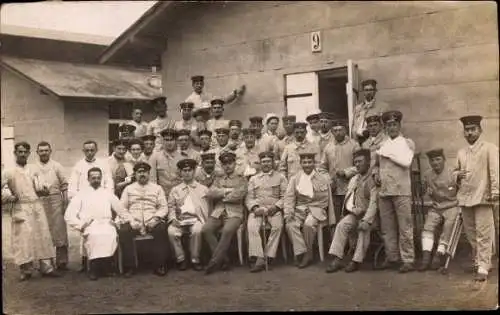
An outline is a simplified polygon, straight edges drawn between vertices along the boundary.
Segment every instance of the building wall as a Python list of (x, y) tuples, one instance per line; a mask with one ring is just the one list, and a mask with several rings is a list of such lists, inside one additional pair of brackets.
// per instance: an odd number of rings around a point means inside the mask
[(16, 142), (21, 141), (26, 141), (32, 146), (32, 152), (29, 160), (34, 162), (37, 156), (35, 152), (37, 143), (41, 141), (48, 141), (53, 146), (53, 155), (54, 159), (63, 162), (65, 158), (64, 116), (64, 107), (61, 101), (55, 96), (45, 93), (36, 85), (16, 74), (2, 68), (1, 73), (1, 118), (3, 126), (14, 126), (14, 138)]
[[(349, 58), (359, 65), (361, 79), (376, 78), (378, 82), (379, 97), (404, 114), (403, 131), (416, 142), (417, 150), (422, 152), (435, 147), (444, 147), (448, 156), (453, 157), (459, 147), (464, 145), (458, 117), (471, 113), (484, 115), (485, 139), (498, 143), (499, 92), (497, 26), (496, 4), (492, 2), (425, 2), (402, 2), (257, 1), (253, 2), (225, 2), (193, 5), (186, 15), (172, 27), (162, 64), (164, 88), (173, 117), (178, 117), (178, 103), (187, 97), (191, 91), (190, 75), (204, 74), (207, 92), (222, 96), (241, 84), (246, 84), (247, 92), (242, 101), (225, 109), (229, 118), (240, 118), (272, 111), (280, 114), (284, 112), (283, 91), (285, 74), (342, 67)], [(310, 49), (310, 31), (322, 31), (322, 52), (313, 54)]]

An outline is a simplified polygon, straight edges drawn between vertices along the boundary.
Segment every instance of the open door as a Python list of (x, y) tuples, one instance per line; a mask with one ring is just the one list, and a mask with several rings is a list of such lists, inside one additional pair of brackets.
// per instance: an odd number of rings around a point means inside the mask
[(347, 60), (347, 78), (346, 89), (348, 110), (349, 130), (349, 134), (351, 134), (352, 124), (353, 126), (353, 120), (354, 108), (358, 102), (359, 92), (359, 82), (358, 65), (354, 64), (352, 60)]
[(284, 95), (286, 112), (287, 115), (295, 115), (298, 121), (305, 121), (306, 118), (311, 112), (319, 110), (318, 91), (318, 76), (316, 72), (309, 72), (307, 73), (290, 74), (285, 76), (285, 82), (286, 86)]

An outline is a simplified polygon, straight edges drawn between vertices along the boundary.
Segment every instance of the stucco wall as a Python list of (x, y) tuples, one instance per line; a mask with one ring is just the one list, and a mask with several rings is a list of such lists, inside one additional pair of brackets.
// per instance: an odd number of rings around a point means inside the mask
[[(437, 147), (444, 147), (450, 157), (454, 156), (458, 148), (464, 144), (458, 119), (462, 115), (476, 113), (484, 116), (485, 139), (498, 143), (499, 92), (497, 26), (496, 4), (492, 2), (335, 2), (321, 1), (301, 2), (257, 2), (197, 4), (170, 29), (167, 49), (163, 55), (163, 81), (172, 117), (179, 117), (178, 105), (191, 91), (190, 75), (201, 74), (206, 77), (206, 90), (215, 95), (225, 94), (241, 84), (247, 84), (247, 93), (241, 102), (225, 109), (229, 118), (241, 118), (272, 111), (280, 114), (284, 112), (283, 91), (285, 73), (313, 71), (343, 66), (348, 58), (359, 65), (361, 78), (376, 78), (379, 83), (379, 97), (404, 114), (404, 133), (416, 141), (418, 152)], [(313, 54), (310, 50), (310, 31), (321, 30), (323, 51)]]

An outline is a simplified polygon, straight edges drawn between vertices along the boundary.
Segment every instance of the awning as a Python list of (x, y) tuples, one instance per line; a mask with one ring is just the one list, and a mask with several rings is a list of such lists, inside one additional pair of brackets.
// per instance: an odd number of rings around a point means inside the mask
[(2, 56), (1, 60), (2, 64), (5, 68), (18, 73), (27, 79), (41, 86), (59, 97), (74, 98), (87, 98), (117, 100), (148, 100), (155, 97), (161, 96), (161, 89), (150, 85), (151, 72), (140, 70), (135, 70), (113, 67), (96, 65), (76, 64), (68, 63), (16, 58), (14, 57)]

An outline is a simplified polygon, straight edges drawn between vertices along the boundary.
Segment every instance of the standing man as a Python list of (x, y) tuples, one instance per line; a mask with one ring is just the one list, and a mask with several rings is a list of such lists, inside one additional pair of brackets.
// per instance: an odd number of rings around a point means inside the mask
[(40, 198), (44, 208), (52, 239), (53, 244), (56, 249), (56, 259), (55, 264), (58, 270), (67, 271), (68, 255), (68, 239), (66, 223), (64, 219), (64, 214), (68, 201), (67, 191), (68, 187), (68, 183), (67, 178), (64, 173), (64, 169), (60, 163), (51, 158), (51, 146), (48, 142), (42, 141), (37, 146), (37, 152), (39, 159), (34, 166), (35, 171), (46, 186), (49, 194)]
[(153, 236), (153, 244), (155, 256), (154, 269), (154, 274), (161, 276), (165, 276), (167, 272), (166, 264), (168, 253), (168, 244), (167, 223), (168, 206), (164, 191), (160, 186), (149, 181), (151, 167), (146, 162), (139, 162), (134, 167), (134, 172), (136, 179), (134, 183), (126, 187), (122, 194), (121, 201), (123, 206), (128, 213), (129, 221), (121, 225), (119, 230), (120, 244), (123, 254), (123, 259), (125, 274), (126, 277), (131, 277), (135, 272), (134, 245), (134, 237), (137, 235), (145, 235), (147, 232)]
[[(284, 175), (274, 170), (274, 154), (271, 152), (262, 152), (259, 155), (262, 172), (250, 178), (248, 186), (248, 192), (246, 198), (246, 206), (250, 213), (248, 219), (247, 227), (248, 229), (249, 257), (257, 257), (255, 264), (252, 268), (250, 272), (259, 272), (265, 269), (265, 257), (270, 261), (275, 258), (280, 239), (283, 226), (283, 217), (282, 212), (284, 207), (283, 203), (284, 197), (287, 187), (287, 181)], [(268, 240), (264, 240), (266, 244), (265, 249), (262, 248), (262, 242), (260, 232), (263, 224), (269, 224), (271, 228)], [(266, 254), (264, 257), (264, 250)]]
[(381, 115), (385, 112), (389, 110), (388, 104), (376, 100), (375, 96), (377, 91), (377, 81), (373, 79), (363, 80), (361, 84), (364, 96), (364, 100), (360, 104), (356, 105), (354, 109), (353, 120), (353, 124), (350, 130), (351, 136), (354, 140), (358, 141), (360, 145), (364, 142), (369, 135), (366, 129), (366, 118), (373, 115)]
[(229, 123), (229, 138), (228, 145), (227, 145), (230, 150), (234, 151), (244, 144), (241, 138), (242, 126), (242, 122), (239, 120), (230, 120)]
[(333, 260), (326, 269), (327, 273), (335, 272), (343, 268), (343, 261), (346, 246), (351, 236), (357, 236), (357, 240), (353, 257), (345, 269), (345, 272), (353, 272), (358, 270), (364, 259), (366, 252), (369, 247), (372, 227), (376, 217), (378, 192), (370, 172), (370, 150), (366, 149), (361, 149), (353, 153), (354, 164), (357, 170), (357, 174), (350, 181), (347, 190), (346, 200), (342, 207), (343, 217), (336, 226), (333, 239), (330, 247), (329, 254), (333, 256)]
[(127, 123), (135, 127), (134, 136), (137, 138), (139, 138), (146, 135), (147, 134), (147, 130), (148, 124), (142, 120), (143, 113), (141, 109), (139, 108), (134, 108), (132, 112), (132, 120), (131, 120)]
[(141, 155), (144, 162), (148, 162), (149, 164), (149, 161), (154, 151), (156, 137), (153, 135), (146, 135), (140, 138), (143, 142), (143, 151), (142, 155)]
[(319, 132), (321, 126), (320, 123), (320, 111), (314, 111), (316, 112), (312, 113), (306, 117), (306, 121), (307, 121), (309, 125), (309, 129), (307, 133), (307, 139), (311, 142), (316, 142), (319, 144), (320, 135)]
[(195, 174), (195, 180), (199, 183), (209, 188), (211, 187), (214, 181), (217, 176), (223, 176), (223, 171), (216, 168), (216, 154), (212, 152), (208, 152), (206, 153), (201, 153), (201, 165), (197, 167)]
[(182, 157), (177, 149), (176, 137), (176, 133), (174, 129), (166, 129), (161, 132), (161, 136), (164, 142), (161, 150), (154, 153), (150, 160), (151, 171), (147, 170), (151, 177), (151, 182), (160, 185), (163, 189), (166, 196), (170, 193), (170, 190), (181, 182), (177, 168), (177, 162), (182, 159)]
[(211, 106), (211, 110), (212, 118), (207, 121), (206, 123), (207, 129), (213, 132), (214, 131), (219, 128), (229, 128), (229, 120), (225, 119), (224, 119), (223, 115), (224, 111), (224, 106), (225, 102), (223, 99), (219, 98), (215, 98), (210, 102)]
[(200, 153), (206, 153), (213, 150), (211, 148), (212, 141), (212, 137), (213, 133), (209, 130), (203, 129), (205, 130), (200, 130), (198, 133), (199, 143), (200, 149)]
[[(235, 154), (231, 152), (223, 151), (219, 157), (221, 163), (224, 171), (224, 175), (216, 178), (206, 197), (213, 202), (214, 208), (202, 230), (202, 234), (209, 245), (212, 253), (212, 256), (206, 270), (206, 274), (214, 273), (219, 268), (224, 269), (228, 267), (228, 260), (227, 253), (233, 237), (242, 223), (244, 218), (244, 209), (243, 204), (245, 196), (247, 192), (247, 182), (244, 177), (235, 173)], [(217, 242), (216, 231), (222, 228), (220, 240)]]
[(299, 172), (292, 176), (288, 184), (284, 199), (284, 213), (285, 227), (287, 231), (289, 239), (292, 240), (293, 250), (297, 260), (299, 268), (305, 268), (312, 262), (313, 256), (313, 246), (318, 227), (320, 223), (329, 224), (335, 224), (335, 215), (333, 212), (330, 183), (329, 177), (325, 174), (320, 173), (315, 170), (315, 158), (318, 153), (312, 152), (300, 152), (300, 164), (302, 168)]
[(497, 146), (480, 138), (482, 131), (481, 123), (482, 117), (475, 115), (460, 118), (464, 129), (464, 136), (469, 146), (459, 149), (454, 174), (458, 187), (457, 199), (462, 211), (465, 232), (471, 246), (475, 274), (475, 282), (480, 283), (486, 281), (491, 262), (492, 250), (492, 235), (494, 226), (492, 204), (499, 201), (499, 152)]
[(279, 117), (279, 116), (273, 113), (268, 113), (265, 120), (266, 126), (266, 131), (264, 135), (265, 136), (272, 136), (277, 138), (278, 137)]
[(294, 115), (290, 115), (286, 116), (283, 116), (282, 119), (283, 127), (285, 131), (285, 135), (283, 139), (279, 140), (277, 144), (278, 154), (276, 157), (277, 160), (280, 160), (282, 155), (284, 151), (285, 146), (293, 142), (294, 140), (294, 124), (296, 121), (296, 116)]
[(183, 130), (188, 130), (192, 139), (194, 144), (198, 144), (198, 136), (197, 138), (198, 125), (197, 121), (192, 116), (194, 105), (192, 102), (184, 102), (180, 104), (180, 110), (182, 118), (181, 120), (175, 122), (174, 128), (176, 131)]
[[(458, 202), (456, 197), (457, 191), (456, 181), (453, 177), (453, 169), (446, 166), (444, 153), (442, 149), (437, 149), (426, 152), (431, 168), (424, 175), (424, 189), (432, 201), (432, 206), (427, 213), (422, 234), (422, 260), (418, 271), (423, 271), (429, 268), (436, 270), (441, 268), (440, 272), (445, 272), (444, 265), (448, 248), (453, 230), (453, 226), (459, 214)], [(442, 223), (442, 229), (436, 254), (432, 255), (432, 251), (434, 247), (436, 230)]]
[(415, 150), (414, 142), (410, 139), (403, 136), (400, 131), (401, 127), (402, 113), (398, 111), (389, 111), (384, 113), (382, 117), (388, 137), (377, 152), (376, 161), (372, 171), (375, 182), (380, 188), (379, 193), (379, 205), (381, 229), (387, 259), (382, 265), (382, 269), (395, 267), (401, 258), (402, 264), (398, 272), (405, 273), (414, 270), (415, 253), (414, 249), (410, 170)]
[(129, 151), (127, 152), (129, 155), (127, 159), (127, 153), (125, 156), (126, 161), (130, 163), (133, 167), (136, 163), (140, 161), (144, 161), (145, 157), (143, 153), (144, 149), (144, 145), (143, 141), (139, 138), (135, 138), (128, 141), (127, 142)]
[(331, 143), (329, 142), (334, 142), (334, 136), (332, 131), (333, 125), (333, 117), (330, 113), (322, 112), (319, 116), (319, 120), (320, 128), (318, 133), (319, 137), (318, 138), (318, 143), (320, 148), (320, 152), (322, 155), (327, 144)]
[(250, 128), (255, 131), (256, 141), (255, 145), (259, 153), (261, 152), (270, 151), (274, 153), (276, 151), (274, 137), (264, 136), (262, 132), (263, 130), (263, 118), (259, 116), (254, 116), (249, 118), (250, 124)]
[(381, 148), (382, 143), (388, 138), (383, 128), (382, 120), (381, 119), (381, 115), (371, 115), (366, 118), (366, 129), (368, 132), (368, 139), (362, 143), (362, 148), (371, 150), (371, 162), (373, 167), (376, 160), (376, 151)]
[(188, 129), (182, 129), (177, 131), (176, 136), (177, 134), (177, 141), (179, 154), (184, 158), (188, 158), (193, 159), (199, 163), (201, 159), (200, 160), (199, 152), (195, 150), (190, 146), (192, 146), (192, 142), (191, 133)]
[[(191, 76), (193, 91), (184, 102), (192, 102), (196, 108), (205, 107), (209, 103), (212, 98), (211, 94), (203, 92), (204, 84), (204, 76), (199, 75)], [(233, 90), (228, 96), (224, 98), (225, 104), (230, 104), (238, 99), (244, 94), (245, 90), (245, 85), (243, 85), (238, 89)]]
[(229, 141), (229, 128), (225, 127), (225, 128), (220, 127), (222, 128), (219, 128), (215, 129), (216, 138), (216, 142), (214, 146), (213, 145), (213, 150), (218, 154), (223, 151), (228, 150), (229, 150), (227, 146)]
[(320, 166), (320, 170), (324, 171), (329, 173), (334, 191), (334, 201), (336, 216), (340, 218), (349, 180), (356, 173), (353, 169), (353, 154), (359, 146), (354, 141), (347, 136), (346, 121), (342, 120), (334, 120), (332, 131), (335, 140), (327, 145), (324, 150)]
[(125, 159), (125, 155), (127, 151), (127, 143), (124, 139), (114, 140), (113, 147), (114, 153), (108, 158), (109, 166), (114, 185), (114, 192), (119, 199), (124, 188), (132, 182), (133, 178), (133, 165)]
[(174, 128), (175, 122), (167, 117), (167, 110), (166, 97), (161, 96), (156, 98), (151, 101), (154, 111), (157, 115), (155, 119), (151, 121), (148, 125), (147, 132), (148, 135), (153, 135), (156, 137), (155, 144), (155, 150), (160, 151), (162, 143), (161, 135), (161, 131), (170, 128)]
[(235, 152), (236, 156), (236, 168), (235, 172), (246, 177), (254, 175), (260, 170), (260, 163), (259, 152), (255, 145), (256, 138), (254, 129), (246, 128), (242, 130), (243, 138), (243, 147), (239, 147)]
[(14, 145), (14, 153), (16, 157), (16, 165), (14, 168), (5, 170), (2, 176), (2, 187), (3, 189), (6, 185), (12, 194), (8, 196), (2, 193), (2, 203), (12, 203), (12, 248), (15, 264), (19, 266), (20, 270), (20, 281), (30, 280), (32, 274), (34, 261), (38, 260), (40, 265), (39, 270), (43, 276), (55, 277), (59, 276), (53, 265), (53, 260), (56, 256), (55, 250), (52, 242), (46, 215), (42, 204), (38, 196), (39, 193), (48, 190), (40, 186), (38, 179), (35, 176), (31, 166), (27, 165), (27, 160), (30, 154), (30, 145), (25, 142), (19, 142)]
[(208, 191), (207, 187), (197, 182), (194, 178), (195, 169), (198, 163), (192, 159), (182, 159), (177, 164), (182, 179), (182, 183), (174, 187), (171, 191), (168, 198), (169, 218), (168, 235), (171, 243), (174, 249), (179, 270), (186, 270), (188, 266), (185, 253), (181, 243), (182, 234), (186, 232), (190, 234), (190, 256), (193, 268), (198, 271), (202, 270), (202, 266), (200, 260), (200, 255), (202, 243), (202, 237), (201, 233), (203, 225), (207, 220), (210, 209), (206, 197)]
[(314, 159), (319, 167), (320, 159), (320, 151), (319, 146), (317, 143), (309, 141), (306, 137), (307, 124), (303, 122), (295, 122), (294, 125), (294, 140), (291, 144), (286, 145), (280, 161), (280, 165), (279, 170), (290, 180), (292, 176), (299, 172), (302, 168), (300, 164), (300, 154), (306, 152), (315, 152), (316, 155)]
[(89, 187), (79, 192), (71, 201), (65, 214), (65, 219), (69, 226), (82, 233), (83, 244), (89, 260), (89, 273), (88, 275), (90, 280), (97, 280), (99, 272), (105, 270), (109, 264), (109, 260), (114, 254), (117, 248), (117, 232), (113, 220), (113, 210), (119, 215), (121, 220), (127, 221), (128, 217), (118, 199), (115, 195), (101, 187), (102, 177), (102, 172), (98, 167), (94, 167), (88, 170)]

